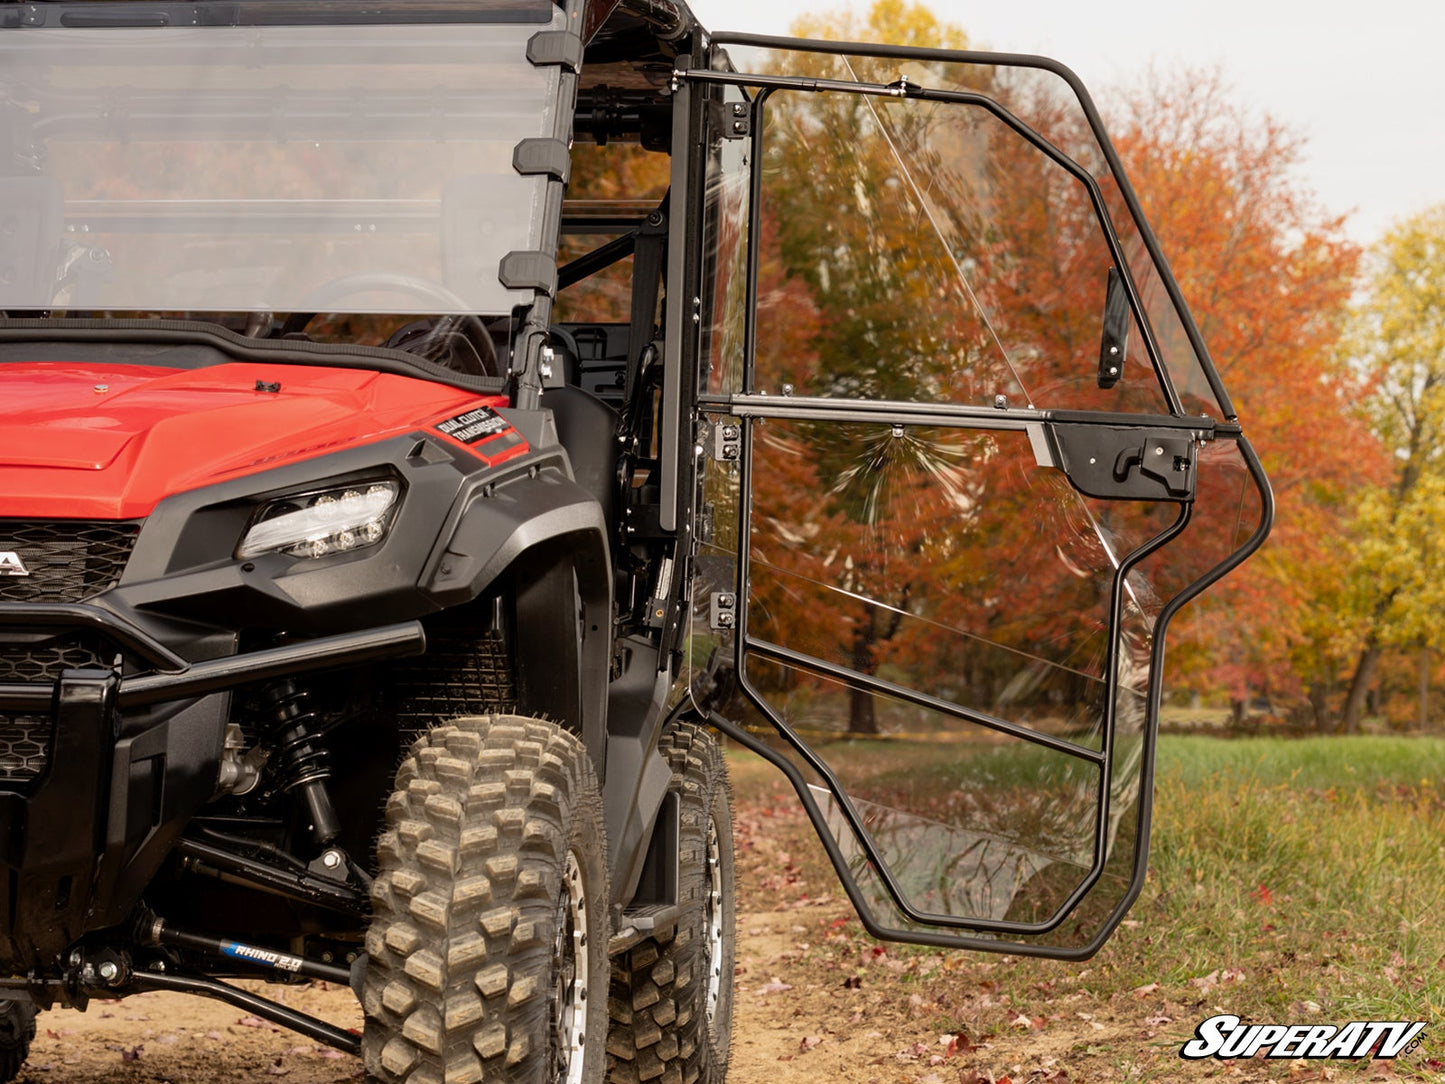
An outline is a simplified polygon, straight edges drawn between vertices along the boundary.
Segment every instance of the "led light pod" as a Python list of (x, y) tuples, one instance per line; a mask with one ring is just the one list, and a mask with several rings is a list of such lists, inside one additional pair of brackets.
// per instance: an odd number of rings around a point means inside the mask
[(341, 487), (279, 499), (265, 506), (252, 522), (235, 553), (239, 560), (270, 552), (280, 552), (299, 557), (315, 558), (356, 550), (377, 544), (385, 537), (392, 523), (400, 488), (398, 482), (386, 480)]

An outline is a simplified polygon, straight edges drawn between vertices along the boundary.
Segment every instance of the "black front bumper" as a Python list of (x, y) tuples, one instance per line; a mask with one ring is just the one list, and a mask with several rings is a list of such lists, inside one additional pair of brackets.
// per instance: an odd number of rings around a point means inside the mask
[[(0, 947), (0, 974), (17, 974), (55, 965), (66, 948), (86, 933), (123, 922), (191, 818), (215, 795), (229, 700), (216, 694), (247, 683), (419, 653), (426, 647), (421, 624), (413, 621), (188, 664), (135, 626), (101, 608), (87, 605), (0, 604), (0, 630), (82, 629), (102, 632), (146, 669), (127, 675), (105, 668), (65, 669), (57, 681), (0, 684), (0, 715), (46, 716), (50, 723), (44, 770), (24, 783), (0, 784)], [(146, 714), (150, 722), (134, 727), (129, 719)], [(147, 713), (156, 704), (172, 710)]]

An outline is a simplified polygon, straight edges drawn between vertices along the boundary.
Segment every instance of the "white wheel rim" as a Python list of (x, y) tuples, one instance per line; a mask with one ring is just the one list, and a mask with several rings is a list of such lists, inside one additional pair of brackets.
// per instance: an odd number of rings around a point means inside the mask
[(587, 1002), (590, 946), (586, 934), (586, 894), (580, 866), (575, 853), (568, 851), (557, 915), (553, 962), (554, 982), (552, 1033), (555, 1071), (551, 1078), (559, 1084), (580, 1084), (585, 1059)]
[(711, 1023), (715, 1018), (723, 986), (722, 966), (724, 961), (723, 944), (724, 939), (723, 892), (720, 843), (715, 820), (709, 815), (705, 853), (705, 871), (707, 886), (704, 945), (707, 980), (705, 1003), (705, 1017)]

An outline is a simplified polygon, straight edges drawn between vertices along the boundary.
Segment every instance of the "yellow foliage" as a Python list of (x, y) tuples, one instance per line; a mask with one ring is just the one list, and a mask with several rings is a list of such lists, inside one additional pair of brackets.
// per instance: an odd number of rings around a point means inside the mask
[(1344, 599), (1349, 610), (1366, 622), (1368, 640), (1379, 645), (1445, 644), (1445, 553), (1439, 532), (1445, 521), (1445, 208), (1445, 203), (1396, 224), (1373, 249), (1366, 294), (1356, 306), (1344, 344), (1348, 356), (1372, 379), (1375, 391), (1365, 405), (1370, 422), (1393, 455), (1394, 475), (1388, 486), (1366, 492), (1357, 505), (1355, 563)]
[(912, 47), (963, 50), (968, 48), (968, 39), (963, 29), (955, 24), (943, 22), (924, 4), (902, 0), (876, 0), (864, 16), (847, 9), (827, 13), (801, 16), (790, 25), (793, 36), (836, 41), (873, 42)]

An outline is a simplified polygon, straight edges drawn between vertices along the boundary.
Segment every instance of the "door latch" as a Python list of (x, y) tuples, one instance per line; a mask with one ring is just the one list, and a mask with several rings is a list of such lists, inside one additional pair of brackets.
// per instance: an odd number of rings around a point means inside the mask
[(1186, 497), (1192, 493), (1192, 456), (1193, 442), (1175, 437), (1150, 436), (1140, 447), (1122, 449), (1116, 457), (1113, 474), (1116, 482), (1125, 483), (1133, 470), (1162, 482), (1171, 496)]
[(1055, 453), (1053, 459), (1076, 489), (1088, 496), (1104, 499), (1164, 500), (1190, 500), (1194, 497), (1198, 442), (1204, 434), (1184, 430), (1156, 429), (1055, 421), (1044, 426)]

